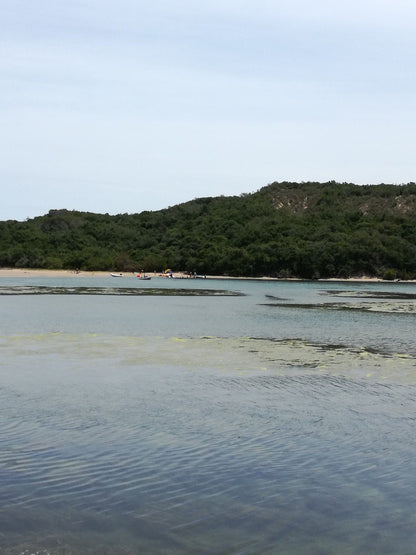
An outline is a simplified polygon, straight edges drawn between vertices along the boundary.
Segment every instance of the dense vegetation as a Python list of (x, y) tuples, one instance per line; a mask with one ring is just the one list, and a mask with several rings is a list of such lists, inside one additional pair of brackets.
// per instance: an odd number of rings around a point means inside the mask
[(0, 266), (41, 268), (132, 271), (141, 269), (161, 271), (168, 267), (203, 274), (317, 278), (362, 275), (407, 279), (416, 277), (416, 184), (359, 186), (345, 183), (284, 183), (272, 183), (254, 193), (233, 197), (201, 198), (159, 211), (114, 216), (65, 210), (51, 210), (48, 214), (22, 222), (12, 220), (0, 222)]

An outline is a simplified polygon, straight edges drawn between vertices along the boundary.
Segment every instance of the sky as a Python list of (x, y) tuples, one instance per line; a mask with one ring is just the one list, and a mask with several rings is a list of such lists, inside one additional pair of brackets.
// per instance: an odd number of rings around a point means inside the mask
[(416, 1), (410, 0), (123, 0), (0, 0), (0, 181), (1, 185), (0, 220), (25, 220), (60, 208), (110, 214), (129, 213), (163, 209), (199, 197), (247, 194), (275, 181), (335, 181), (361, 184), (404, 183), (416, 180)]

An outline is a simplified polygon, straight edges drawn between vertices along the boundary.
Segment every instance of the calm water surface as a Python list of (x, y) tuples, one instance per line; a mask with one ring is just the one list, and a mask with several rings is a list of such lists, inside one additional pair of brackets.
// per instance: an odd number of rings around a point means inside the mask
[[(65, 279), (0, 279), (0, 497), (0, 549), (5, 553), (322, 553), (413, 553), (416, 539), (416, 450), (415, 437), (416, 365), (414, 285), (238, 281), (230, 280), (150, 280), (72, 277)], [(225, 289), (244, 296), (121, 296), (117, 288)], [(113, 287), (112, 295), (72, 294), (1, 294), (18, 286)]]

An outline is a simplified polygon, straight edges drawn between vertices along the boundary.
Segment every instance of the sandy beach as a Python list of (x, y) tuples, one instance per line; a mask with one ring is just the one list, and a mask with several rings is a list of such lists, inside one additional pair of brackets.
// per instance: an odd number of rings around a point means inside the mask
[[(67, 278), (72, 277), (78, 279), (86, 277), (104, 277), (113, 278), (110, 271), (81, 271), (77, 272), (73, 270), (30, 269), (26, 268), (0, 268), (0, 278), (5, 277), (17, 277), (22, 278), (26, 277), (30, 278), (37, 277)], [(340, 281), (363, 282), (382, 282), (382, 279), (365, 276), (355, 277), (345, 279), (329, 278), (320, 281)], [(266, 276), (256, 278), (228, 276), (219, 276), (207, 275), (206, 279), (252, 279), (278, 281), (284, 281), (288, 279), (275, 278)], [(178, 279), (188, 279), (188, 275), (183, 271), (173, 272), (173, 276)], [(164, 277), (162, 273), (146, 272), (147, 275), (153, 278), (158, 277)], [(135, 272), (122, 272), (123, 277), (131, 277), (139, 275)], [(292, 280), (297, 280), (297, 278), (288, 278)], [(114, 271), (115, 275), (121, 272)]]
[[(26, 277), (31, 278), (35, 277), (58, 278), (68, 278), (72, 277), (77, 279), (82, 278), (100, 277), (101, 278), (106, 277), (114, 279), (112, 274), (121, 275), (124, 277), (135, 277), (140, 274), (137, 272), (121, 272), (114, 270), (113, 272), (107, 271), (85, 271), (63, 270), (40, 269), (18, 268), (0, 268), (0, 277), (17, 277), (22, 278)], [(172, 275), (176, 278), (188, 278), (188, 275), (184, 272), (177, 271)], [(146, 272), (146, 275), (152, 278), (159, 277), (165, 277), (162, 273), (154, 272)], [(213, 276), (206, 276), (212, 278)]]
[(110, 272), (77, 272), (70, 270), (29, 269), (20, 268), (0, 268), (0, 277), (30, 277), (28, 278), (36, 277), (72, 277), (76, 278), (81, 277), (101, 277), (110, 276)]

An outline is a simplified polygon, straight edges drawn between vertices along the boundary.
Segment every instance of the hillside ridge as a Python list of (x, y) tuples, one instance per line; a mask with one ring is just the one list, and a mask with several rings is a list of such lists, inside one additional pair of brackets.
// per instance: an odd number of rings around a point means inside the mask
[(387, 184), (361, 185), (331, 181), (326, 183), (310, 182), (274, 182), (254, 192), (233, 196), (203, 197), (157, 211), (112, 215), (64, 209), (51, 209), (47, 214), (21, 222), (11, 220), (0, 222), (0, 266), (65, 269), (136, 271), (142, 269), (161, 271), (169, 267), (205, 274), (312, 278), (349, 277), (362, 274), (375, 277), (389, 276), (407, 279), (416, 277), (416, 184), (396, 185)]

